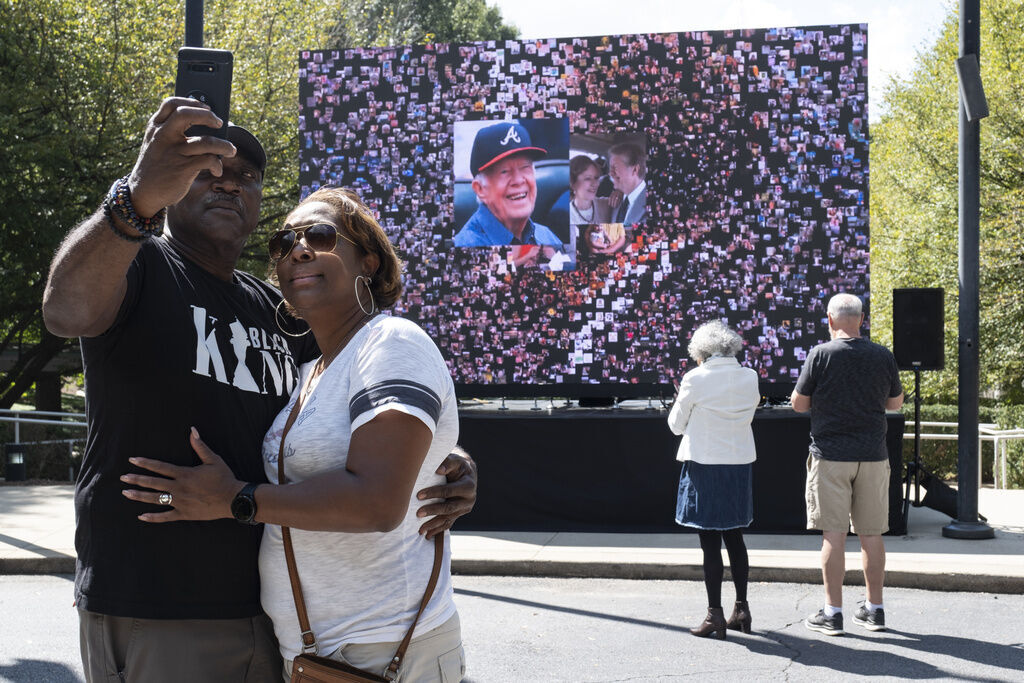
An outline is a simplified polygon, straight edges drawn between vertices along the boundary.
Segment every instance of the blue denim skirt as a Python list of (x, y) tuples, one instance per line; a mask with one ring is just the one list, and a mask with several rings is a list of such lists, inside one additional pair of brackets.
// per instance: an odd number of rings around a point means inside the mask
[(708, 530), (724, 530), (747, 527), (752, 523), (753, 515), (752, 480), (752, 463), (737, 465), (707, 465), (684, 460), (679, 485), (676, 510), (676, 522), (680, 525)]

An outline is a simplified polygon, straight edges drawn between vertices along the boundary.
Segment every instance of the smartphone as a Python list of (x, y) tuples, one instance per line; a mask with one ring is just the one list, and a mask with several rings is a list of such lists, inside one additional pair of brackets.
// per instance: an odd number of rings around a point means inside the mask
[(187, 136), (208, 135), (226, 138), (228, 124), (233, 61), (232, 51), (192, 47), (183, 47), (178, 50), (177, 73), (175, 91), (175, 96), (192, 98), (209, 105), (212, 110), (223, 122), (222, 126), (218, 129), (202, 126), (192, 126), (186, 132)]

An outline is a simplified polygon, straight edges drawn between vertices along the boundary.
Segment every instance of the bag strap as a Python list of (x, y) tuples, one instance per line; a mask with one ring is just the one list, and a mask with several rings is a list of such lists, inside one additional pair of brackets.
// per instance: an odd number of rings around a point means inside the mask
[(435, 535), (435, 550), (433, 568), (418, 611), (409, 629), (401, 642), (391, 663), (384, 673), (384, 677), (392, 681), (396, 679), (402, 660), (411, 641), (414, 629), (419, 619), (431, 598), (439, 576), (443, 558), (444, 536), (443, 531)]
[[(310, 650), (316, 655), (318, 648), (315, 637), (311, 631), (300, 582), (297, 574), (297, 570), (289, 528), (281, 526), (286, 562), (296, 610), (302, 633), (303, 652)], [(285, 438), (301, 409), (302, 397), (302, 389), (288, 417), (284, 428), (282, 432), (278, 460), (278, 484), (282, 485), (285, 481), (284, 468), (284, 448)]]
[[(304, 653), (318, 654), (318, 644), (311, 629), (299, 578), (289, 528), (281, 526), (286, 562), (298, 619), (301, 630), (301, 637)], [(395, 680), (406, 651), (411, 641), (414, 630), (435, 589), (443, 560), (444, 532), (435, 535), (435, 546), (434, 561), (430, 577), (417, 613), (384, 674), (388, 680)], [(285, 438), (301, 410), (302, 395), (301, 391), (289, 415), (281, 435), (278, 462), (278, 484), (284, 483), (284, 448)]]

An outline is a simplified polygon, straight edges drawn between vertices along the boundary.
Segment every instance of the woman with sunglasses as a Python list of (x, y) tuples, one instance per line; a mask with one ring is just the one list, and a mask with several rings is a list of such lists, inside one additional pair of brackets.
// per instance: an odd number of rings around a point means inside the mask
[[(262, 455), (269, 484), (255, 486), (237, 480), (193, 429), (192, 442), (202, 464), (192, 469), (145, 461), (135, 462), (175, 482), (172, 511), (141, 515), (144, 522), (230, 518), (239, 494), (252, 498), (252, 523), (265, 523), (260, 562), (263, 608), (272, 619), (285, 663), (285, 680), (290, 680), (293, 659), (304, 651), (283, 546), (282, 526), (289, 527), (300, 584), (319, 653), (380, 675), (388, 666), (418, 610), (434, 564), (434, 545), (419, 534), (413, 492), (444, 479), (434, 471), (457, 443), (458, 419), (454, 388), (446, 365), (434, 342), (414, 323), (379, 313), (394, 304), (401, 292), (401, 264), (381, 226), (352, 191), (327, 187), (312, 194), (290, 213), (283, 228), (268, 243), (275, 274), (290, 314), (306, 321), (324, 355), (301, 368), (297, 389), (264, 438)], [(420, 616), (401, 667), (401, 681), (460, 680), (464, 673), (464, 657), (450, 574), (450, 546), (446, 538), (440, 574), (430, 599)], [(167, 480), (129, 474), (131, 483), (168, 491)], [(283, 453), (285, 482), (278, 482), (279, 453)], [(154, 503), (144, 491), (136, 498)]]

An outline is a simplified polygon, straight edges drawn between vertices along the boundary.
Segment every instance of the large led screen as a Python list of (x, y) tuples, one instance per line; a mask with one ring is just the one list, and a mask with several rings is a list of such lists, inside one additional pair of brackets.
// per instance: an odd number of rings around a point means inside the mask
[(303, 196), (323, 185), (351, 186), (374, 208), (407, 265), (406, 289), (395, 313), (416, 321), (438, 342), (462, 396), (663, 396), (692, 364), (686, 352), (690, 334), (699, 323), (720, 318), (739, 329), (746, 342), (743, 363), (758, 370), (766, 393), (791, 389), (808, 349), (827, 338), (825, 304), (839, 290), (868, 296), (867, 25), (836, 25), (314, 51), (300, 53), (300, 182)]

